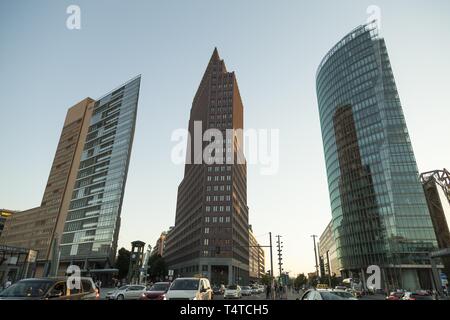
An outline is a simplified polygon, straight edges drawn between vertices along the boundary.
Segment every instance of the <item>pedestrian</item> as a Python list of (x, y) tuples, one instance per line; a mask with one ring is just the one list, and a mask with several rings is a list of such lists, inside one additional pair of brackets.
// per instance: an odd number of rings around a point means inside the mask
[(5, 281), (4, 289), (6, 289), (10, 286), (12, 285), (12, 281), (8, 278), (6, 282)]
[(271, 289), (269, 285), (266, 285), (266, 299), (269, 299), (270, 295)]

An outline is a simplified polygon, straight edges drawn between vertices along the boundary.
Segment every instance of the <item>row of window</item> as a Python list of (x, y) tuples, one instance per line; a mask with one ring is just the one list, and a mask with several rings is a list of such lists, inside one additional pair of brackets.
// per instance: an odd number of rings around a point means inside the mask
[(213, 167), (211, 166), (209, 166), (207, 170), (209, 172), (225, 172), (225, 170), (227, 171), (231, 171), (232, 169), (232, 167), (230, 166), (215, 166), (213, 171)]
[(206, 202), (211, 202), (211, 201), (215, 202), (220, 201), (229, 201), (231, 200), (231, 196), (229, 195), (212, 196), (207, 195), (209, 196), (206, 196)]
[(231, 212), (231, 206), (206, 206), (206, 212)]
[[(231, 221), (231, 217), (229, 216), (223, 217), (225, 216), (216, 217), (212, 217), (206, 216), (205, 219), (205, 223), (230, 223)], [(208, 232), (209, 234), (209, 230), (208, 228)]]
[(207, 176), (207, 180), (208, 182), (215, 181), (215, 182), (220, 181), (225, 181), (225, 177), (226, 179), (226, 181), (231, 181), (231, 175), (227, 175), (226, 177), (222, 175), (221, 176), (217, 175), (218, 176)]
[(231, 191), (231, 185), (212, 185), (208, 185), (206, 188), (206, 189), (208, 192), (211, 191)]

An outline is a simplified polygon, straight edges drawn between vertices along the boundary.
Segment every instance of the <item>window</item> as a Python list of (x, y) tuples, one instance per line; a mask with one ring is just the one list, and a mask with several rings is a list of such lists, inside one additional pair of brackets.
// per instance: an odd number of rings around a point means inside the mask
[(205, 222), (208, 223), (210, 222), (210, 217), (208, 216), (206, 217), (205, 218)]
[(204, 230), (205, 235), (206, 234), (209, 234), (209, 229), (207, 226)]
[(204, 245), (207, 246), (209, 245), (209, 239), (204, 239)]

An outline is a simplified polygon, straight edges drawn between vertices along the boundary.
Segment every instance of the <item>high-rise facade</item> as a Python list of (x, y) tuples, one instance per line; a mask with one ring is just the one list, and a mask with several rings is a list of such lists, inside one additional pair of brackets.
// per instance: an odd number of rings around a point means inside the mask
[(140, 85), (140, 77), (138, 77), (101, 98), (92, 105), (92, 115), (89, 122), (88, 132), (85, 141), (65, 223), (60, 244), (61, 262), (77, 263), (89, 269), (109, 267), (114, 263), (120, 225), (120, 216), (130, 158), (135, 126)]
[(374, 22), (356, 28), (335, 45), (324, 58), (317, 71), (316, 85), (332, 213), (332, 230), (342, 275), (358, 277), (363, 281), (368, 266), (377, 265), (381, 267), (383, 287), (412, 289), (431, 288), (429, 252), (436, 248), (437, 244), (426, 202), (395, 82), (384, 39), (380, 37)]
[(5, 209), (0, 209), (0, 237), (1, 235), (3, 230), (7, 219), (11, 218), (11, 217), (15, 212), (16, 211)]
[(118, 89), (97, 101), (87, 98), (76, 104), (68, 110), (40, 207), (16, 213), (7, 220), (0, 240), (1, 244), (31, 249), (38, 251), (37, 264), (35, 268), (36, 277), (56, 273), (56, 264), (60, 261), (72, 262), (87, 261), (101, 257), (102, 265), (107, 265), (115, 254), (117, 239), (120, 223), (120, 214), (134, 129), (140, 81), (140, 76), (131, 80)]
[(259, 244), (250, 225), (249, 230), (249, 275), (250, 281), (259, 282), (265, 273), (265, 256), (263, 248)]
[[(227, 72), (224, 61), (220, 59), (216, 48), (210, 60), (193, 101), (188, 128), (190, 135), (188, 145), (184, 177), (178, 189), (175, 225), (168, 235), (164, 254), (170, 269), (174, 270), (175, 276), (186, 276), (200, 274), (208, 276), (212, 284), (227, 283), (247, 283), (249, 275), (249, 250), (248, 213), (246, 187), (246, 164), (243, 154), (242, 130), (243, 126), (243, 106), (234, 72)], [(204, 134), (207, 140), (211, 139), (208, 135), (211, 130), (222, 133), (224, 139), (221, 143), (221, 152), (205, 159), (202, 152), (209, 144), (201, 141)], [(195, 139), (200, 139), (200, 149), (195, 148)]]
[(341, 269), (337, 255), (336, 248), (336, 244), (334, 240), (332, 229), (332, 222), (330, 222), (325, 229), (319, 239), (318, 247), (318, 251), (320, 272), (321, 275), (333, 275), (340, 276), (340, 269)]

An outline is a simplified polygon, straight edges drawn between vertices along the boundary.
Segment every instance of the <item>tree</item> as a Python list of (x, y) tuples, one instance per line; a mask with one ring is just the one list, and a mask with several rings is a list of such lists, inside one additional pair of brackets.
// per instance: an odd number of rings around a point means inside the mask
[(272, 281), (272, 277), (270, 275), (266, 273), (267, 274), (264, 274), (261, 278), (261, 283), (264, 285), (268, 285), (270, 286)]
[(302, 273), (303, 274), (299, 274), (294, 281), (294, 285), (296, 288), (300, 288), (305, 285), (306, 285), (307, 281), (307, 280), (306, 276)]
[(161, 255), (157, 254), (150, 256), (149, 260), (148, 261), (148, 267), (147, 272), (149, 276), (149, 279), (153, 279), (153, 280), (157, 279), (164, 280), (164, 278), (168, 273), (168, 268), (166, 263), (164, 259)]
[(122, 248), (118, 251), (118, 255), (116, 261), (115, 267), (119, 270), (119, 275), (118, 273), (119, 279), (121, 279), (126, 278), (129, 270), (129, 266), (131, 255), (130, 251), (124, 248)]

